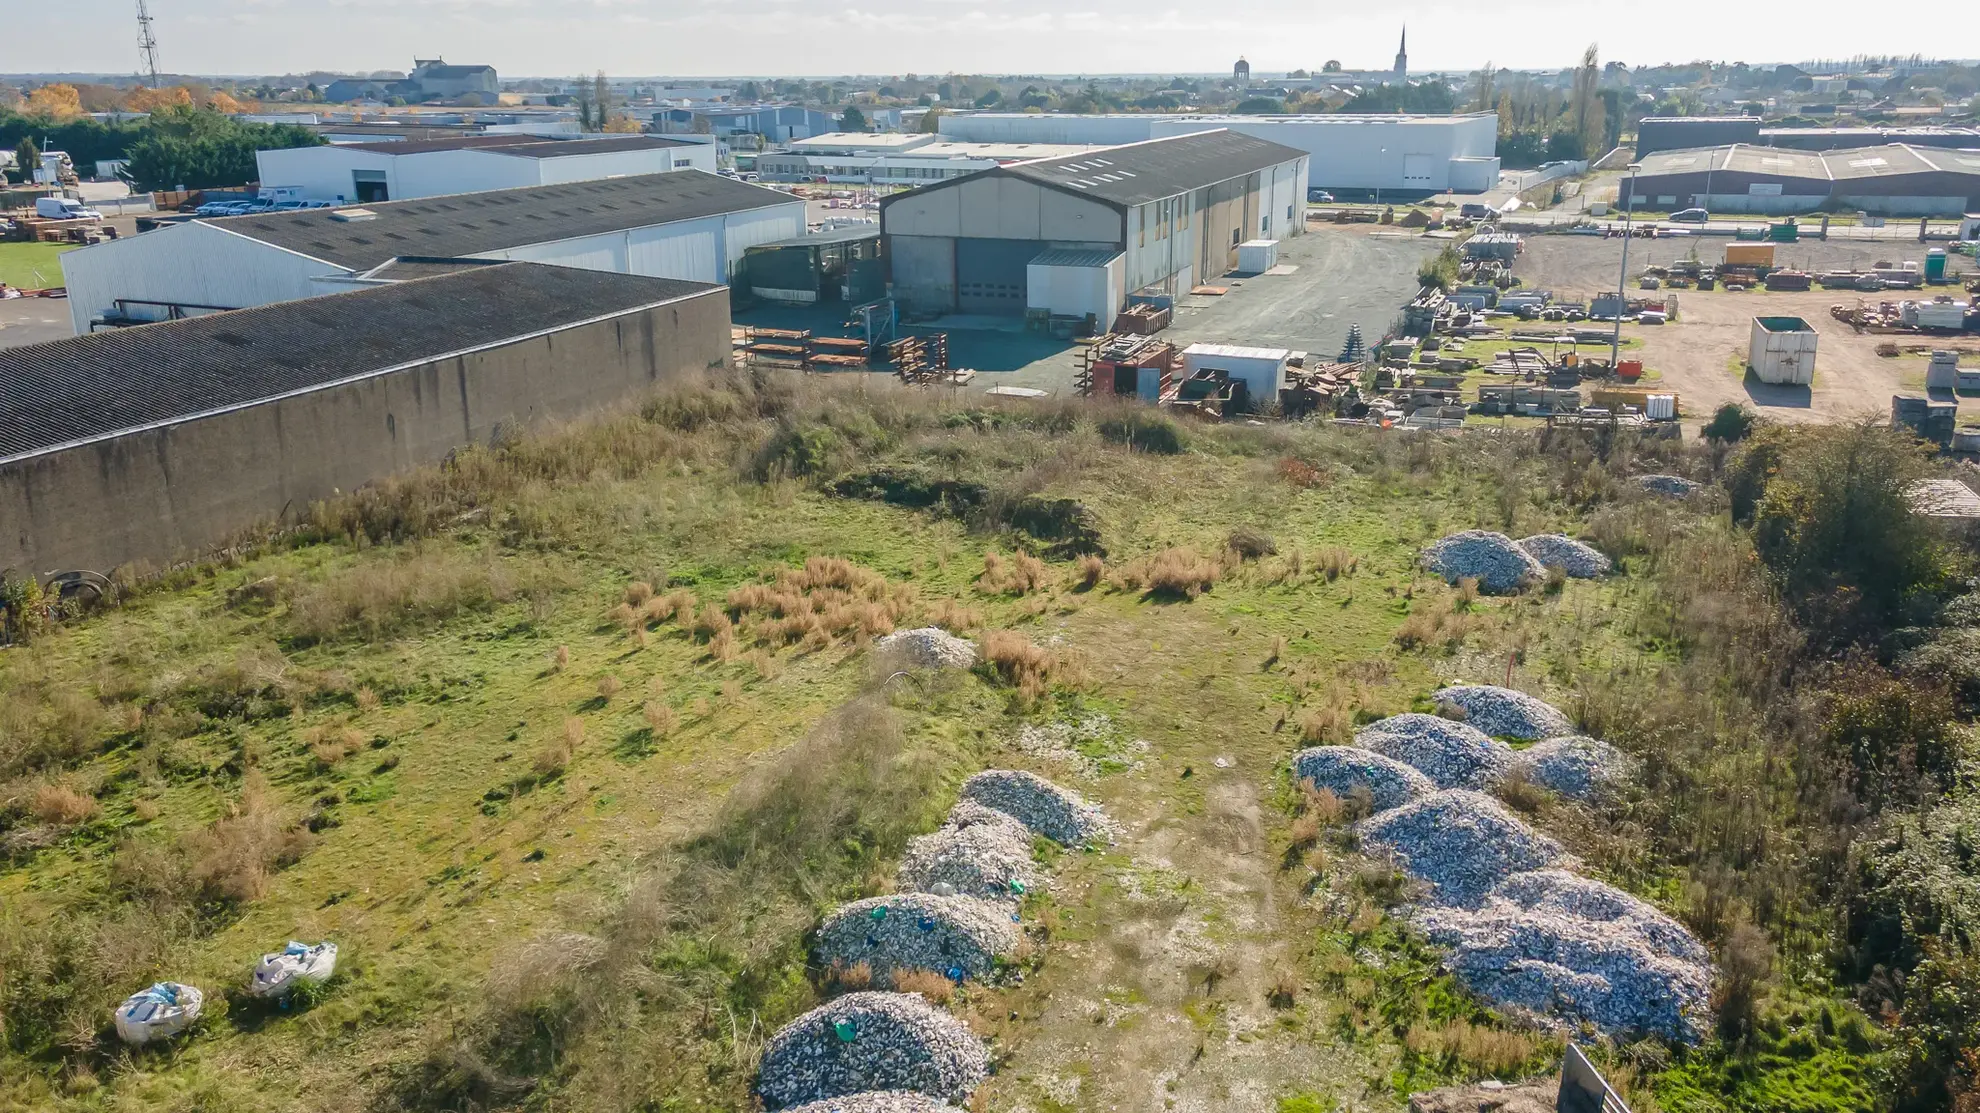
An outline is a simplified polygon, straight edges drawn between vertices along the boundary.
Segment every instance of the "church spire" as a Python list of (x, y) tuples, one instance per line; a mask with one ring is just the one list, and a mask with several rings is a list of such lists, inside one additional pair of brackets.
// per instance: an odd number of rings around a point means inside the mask
[(1406, 25), (1404, 25), (1398, 51), (1395, 57), (1393, 69), (1393, 76), (1399, 82), (1405, 80), (1407, 75), (1406, 34)]

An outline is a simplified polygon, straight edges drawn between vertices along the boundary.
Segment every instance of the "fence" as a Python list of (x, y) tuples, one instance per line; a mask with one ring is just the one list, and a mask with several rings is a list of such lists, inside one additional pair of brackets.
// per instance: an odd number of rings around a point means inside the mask
[(1563, 1062), (1561, 1085), (1556, 1102), (1558, 1113), (1630, 1113), (1629, 1108), (1575, 1044), (1569, 1042)]

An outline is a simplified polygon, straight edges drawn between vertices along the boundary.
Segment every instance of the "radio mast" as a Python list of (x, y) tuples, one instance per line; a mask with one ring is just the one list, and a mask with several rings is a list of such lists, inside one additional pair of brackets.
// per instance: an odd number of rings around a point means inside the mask
[(136, 0), (139, 30), (139, 46), (143, 53), (151, 87), (155, 90), (159, 87), (159, 77), (157, 57), (157, 44), (152, 25), (153, 21), (148, 11), (147, 0)]

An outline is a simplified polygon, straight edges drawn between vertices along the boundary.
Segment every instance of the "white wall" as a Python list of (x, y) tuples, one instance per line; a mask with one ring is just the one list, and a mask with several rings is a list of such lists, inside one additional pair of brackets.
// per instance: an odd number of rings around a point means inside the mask
[(480, 258), (527, 261), (581, 268), (704, 282), (727, 283), (733, 266), (750, 245), (797, 237), (804, 233), (804, 203), (795, 202), (761, 209), (502, 250), (476, 256)]
[(666, 172), (678, 169), (716, 170), (718, 153), (714, 145), (697, 143), (673, 148), (566, 155), (540, 159), (504, 155), (487, 148), (395, 154), (332, 146), (256, 152), (259, 173), (263, 186), (298, 186), (306, 200), (355, 200), (354, 170), (384, 172), (389, 199), (398, 200)]
[(596, 180), (608, 178), (669, 172), (676, 169), (699, 169), (713, 174), (717, 169), (715, 148), (711, 143), (679, 147), (589, 154), (576, 154), (547, 159), (521, 159), (480, 150), (472, 153), (511, 162), (536, 162), (540, 164), (541, 184)]
[(1114, 317), (1124, 305), (1126, 296), (1124, 255), (1117, 255), (1103, 266), (1042, 266), (1034, 263), (1027, 267), (1027, 306), (1046, 309), (1056, 314), (1079, 316), (1093, 314), (1101, 330), (1108, 330)]
[(200, 222), (190, 222), (69, 252), (61, 257), (73, 326), (78, 334), (88, 333), (91, 320), (111, 310), (116, 299), (125, 298), (242, 308), (304, 298), (316, 293), (311, 277), (347, 270)]

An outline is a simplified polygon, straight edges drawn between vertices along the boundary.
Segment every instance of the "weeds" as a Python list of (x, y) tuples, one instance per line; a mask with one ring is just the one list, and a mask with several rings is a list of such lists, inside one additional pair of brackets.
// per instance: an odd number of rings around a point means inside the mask
[(986, 553), (983, 572), (977, 582), (978, 589), (990, 594), (1026, 595), (1044, 586), (1047, 578), (1045, 565), (1041, 560), (1020, 550), (1007, 560), (996, 552)]
[(58, 826), (72, 826), (83, 823), (95, 817), (100, 809), (98, 802), (92, 797), (62, 785), (42, 784), (35, 790), (30, 807), (31, 814), (40, 822)]

